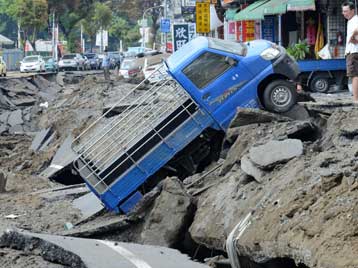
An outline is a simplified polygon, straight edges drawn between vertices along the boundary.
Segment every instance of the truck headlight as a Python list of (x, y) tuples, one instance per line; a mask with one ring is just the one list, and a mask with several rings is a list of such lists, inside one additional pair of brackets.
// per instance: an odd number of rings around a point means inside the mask
[(260, 56), (264, 59), (267, 60), (272, 60), (278, 57), (280, 53), (280, 50), (272, 47), (270, 48), (269, 48), (263, 51)]

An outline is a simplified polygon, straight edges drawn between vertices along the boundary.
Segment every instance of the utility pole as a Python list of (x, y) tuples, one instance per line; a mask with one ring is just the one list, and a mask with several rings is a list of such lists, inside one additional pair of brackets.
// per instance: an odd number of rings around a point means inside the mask
[(100, 35), (101, 41), (100, 52), (103, 53), (103, 49), (104, 51), (103, 46), (103, 30), (101, 26), (100, 31)]
[(56, 59), (56, 52), (57, 48), (56, 44), (55, 31), (55, 12), (53, 12), (52, 21), (52, 55), (53, 59)]
[(20, 49), (21, 47), (21, 29), (20, 22), (19, 20), (17, 24), (18, 26), (18, 32), (17, 30), (18, 39), (17, 48)]
[(81, 38), (81, 52), (84, 53), (85, 51), (84, 43), (83, 36), (83, 25), (81, 22), (80, 40)]
[[(167, 0), (164, 0), (164, 19), (167, 19)], [(165, 52), (167, 48), (167, 32), (165, 32), (164, 35), (164, 40)]]

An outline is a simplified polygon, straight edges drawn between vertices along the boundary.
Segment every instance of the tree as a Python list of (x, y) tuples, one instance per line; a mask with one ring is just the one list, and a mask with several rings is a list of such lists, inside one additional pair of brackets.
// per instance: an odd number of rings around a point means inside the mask
[(56, 0), (48, 0), (49, 13), (55, 13), (59, 23), (59, 27), (65, 38), (68, 42), (68, 51), (75, 51), (77, 47), (76, 43), (77, 37), (79, 34), (79, 22), (86, 17), (91, 12), (93, 8), (93, 4), (94, 0), (64, 0), (60, 1)]
[(113, 6), (114, 10), (120, 14), (122, 14), (131, 19), (131, 21), (136, 22), (140, 19), (142, 19), (143, 13), (145, 10), (151, 7), (158, 7), (150, 10), (151, 11), (146, 12), (146, 18), (150, 18), (153, 23), (151, 25), (151, 34), (149, 42), (152, 45), (155, 40), (156, 35), (157, 37), (157, 32), (159, 28), (159, 24), (158, 22), (160, 15), (164, 11), (159, 7), (162, 3), (162, 0), (151, 0), (153, 1), (147, 0), (136, 0), (134, 1), (123, 1), (118, 4)]
[(5, 12), (18, 22), (23, 31), (24, 35), (24, 41), (29, 40), (35, 49), (34, 44), (36, 40), (38, 33), (47, 25), (48, 17), (48, 5), (47, 0), (16, 0), (12, 1), (8, 0), (2, 0), (1, 4), (6, 7)]
[(110, 26), (112, 22), (112, 12), (110, 8), (105, 4), (100, 3), (96, 2), (94, 5), (93, 9), (88, 14), (81, 22), (83, 26), (84, 30), (84, 33), (88, 35), (90, 39), (91, 45), (91, 52), (95, 39), (97, 31), (98, 33), (101, 29), (106, 30), (110, 27)]
[(118, 16), (113, 16), (112, 22), (109, 31), (110, 36), (111, 36), (117, 39), (118, 41), (121, 40), (123, 41), (123, 46), (126, 47), (139, 40), (140, 38), (139, 30), (139, 26), (135, 23), (133, 23), (129, 22), (126, 18)]

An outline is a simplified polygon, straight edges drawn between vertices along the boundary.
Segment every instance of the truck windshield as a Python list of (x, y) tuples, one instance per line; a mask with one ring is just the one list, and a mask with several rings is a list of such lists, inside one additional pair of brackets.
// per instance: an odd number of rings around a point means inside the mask
[(205, 52), (195, 60), (183, 69), (183, 72), (200, 90), (218, 77), (231, 67), (225, 56), (214, 53), (209, 52)]
[(230, 41), (218, 39), (208, 38), (208, 43), (209, 48), (210, 48), (227, 52), (235, 54), (242, 56), (245, 56), (247, 52), (247, 48), (245, 44), (241, 43), (237, 43)]

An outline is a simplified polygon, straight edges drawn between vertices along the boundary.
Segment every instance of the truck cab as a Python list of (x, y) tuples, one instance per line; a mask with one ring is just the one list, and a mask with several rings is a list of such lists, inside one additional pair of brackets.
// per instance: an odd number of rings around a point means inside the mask
[[(286, 112), (296, 103), (295, 87), (293, 81), (299, 73), (297, 63), (287, 55), (284, 49), (270, 42), (261, 40), (248, 43), (239, 43), (204, 37), (198, 37), (187, 44), (168, 58), (164, 64), (154, 72), (160, 72), (163, 79), (155, 83), (143, 95), (138, 95), (138, 90), (145, 81), (132, 90), (102, 116), (94, 122), (73, 141), (72, 148), (79, 156), (74, 162), (75, 168), (91, 190), (102, 202), (108, 210), (127, 213), (140, 199), (147, 189), (154, 186), (163, 177), (173, 175), (183, 178), (196, 172), (212, 160), (217, 159), (223, 137), (238, 107), (264, 108), (274, 112)], [(107, 115), (120, 103), (125, 103), (127, 108), (119, 114), (108, 119)]]

